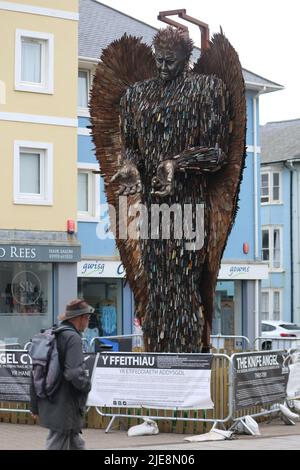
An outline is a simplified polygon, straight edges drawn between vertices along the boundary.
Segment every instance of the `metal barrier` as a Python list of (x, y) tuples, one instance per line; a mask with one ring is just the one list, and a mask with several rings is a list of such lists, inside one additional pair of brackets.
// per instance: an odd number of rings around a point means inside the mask
[[(95, 342), (97, 341), (101, 342), (101, 340), (105, 340), (114, 342), (114, 340), (120, 341), (132, 338), (132, 342), (133, 344), (135, 338), (136, 340), (136, 345), (131, 344), (131, 351), (129, 352), (141, 352), (143, 349), (143, 335), (141, 334), (130, 334), (126, 335), (106, 336), (93, 337), (89, 344), (89, 350), (86, 352), (94, 352), (95, 346)], [(109, 350), (109, 344), (105, 344), (104, 342), (103, 347), (100, 347), (100, 349), (105, 350)]]
[[(232, 406), (233, 402), (232, 391), (232, 365), (230, 357), (224, 354), (214, 354), (211, 373), (211, 397), (215, 407), (211, 410), (182, 410), (177, 408), (172, 411), (173, 416), (168, 415), (169, 410), (156, 409), (154, 414), (151, 407), (152, 414), (148, 407), (142, 405), (138, 408), (130, 407), (134, 410), (134, 414), (121, 412), (103, 412), (99, 407), (95, 407), (98, 414), (103, 417), (107, 417), (111, 418), (105, 432), (109, 432), (116, 418), (130, 418), (139, 419), (148, 418), (158, 420), (163, 420), (213, 423), (214, 428), (218, 423), (223, 425), (231, 419), (233, 411)], [(192, 413), (194, 417), (186, 416)], [(178, 416), (180, 412), (184, 416)], [(208, 413), (213, 416), (207, 417)]]
[(3, 341), (0, 341), (0, 349), (3, 348), (3, 350), (21, 350), (22, 348), (20, 343), (7, 343)]
[[(280, 411), (279, 405), (284, 403), (286, 399), (286, 388), (284, 395), (281, 400), (276, 398), (276, 403), (267, 401), (263, 404), (259, 401), (248, 406), (241, 407), (241, 404), (238, 408), (236, 405), (236, 391), (235, 389), (236, 385), (235, 378), (236, 370), (234, 366), (234, 360), (236, 356), (253, 356), (257, 357), (261, 354), (268, 355), (268, 351), (264, 350), (265, 351), (253, 351), (246, 353), (239, 353), (231, 355), (232, 373), (232, 395), (233, 399), (232, 408), (232, 418), (233, 424), (230, 428), (232, 431), (239, 421), (241, 421), (251, 434), (254, 434), (244, 420), (248, 415), (254, 418), (271, 415)], [(256, 381), (261, 379), (261, 369), (258, 368), (252, 372), (255, 377), (251, 378), (248, 375), (247, 379), (255, 387), (255, 394), (257, 394), (257, 387), (260, 387)], [(283, 359), (282, 365), (284, 366), (286, 361), (285, 351), (279, 350), (272, 350), (272, 356), (276, 354), (282, 355)], [(244, 377), (241, 382), (246, 388), (250, 386), (245, 381)], [(267, 389), (270, 383), (268, 379), (263, 388)], [(245, 397), (242, 394), (242, 401)], [(281, 381), (282, 373), (281, 371), (281, 375), (280, 379)], [(244, 393), (243, 389), (242, 393)]]
[[(280, 411), (279, 404), (284, 403), (286, 396), (275, 403), (269, 403), (266, 399), (266, 404), (262, 405), (261, 402), (252, 403), (242, 408), (241, 404), (236, 406), (236, 381), (235, 356), (260, 355), (268, 355), (268, 351), (262, 351), (234, 354), (231, 357), (225, 354), (213, 354), (211, 370), (211, 398), (214, 404), (214, 409), (200, 410), (184, 410), (176, 408), (172, 410), (150, 409), (143, 404), (138, 408), (128, 407), (127, 411), (120, 411), (120, 408), (110, 408), (106, 412), (106, 407), (95, 407), (96, 412), (101, 416), (111, 418), (105, 432), (109, 432), (116, 418), (130, 418), (137, 419), (150, 418), (158, 420), (177, 422), (182, 421), (189, 423), (200, 423), (200, 422), (213, 424), (214, 428), (218, 423), (224, 427), (226, 423), (233, 422), (233, 426), (247, 416), (255, 417), (271, 415)], [(0, 412), (30, 413), (30, 410), (19, 407), (21, 406), (26, 407), (26, 401), (20, 402), (14, 401), (11, 408), (2, 408), (0, 403)], [(97, 339), (118, 339), (120, 336), (114, 337), (99, 337), (93, 338), (89, 346), (89, 349)], [(272, 351), (272, 355), (276, 353), (283, 356), (283, 367), (286, 360), (286, 351)], [(8, 351), (10, 353), (16, 352), (20, 354), (29, 354), (25, 347), (23, 350), (17, 349)], [(133, 338), (141, 335), (125, 335), (120, 338), (126, 337)], [(0, 353), (7, 353), (8, 349), (2, 349)], [(253, 372), (262, 372), (259, 368)], [(6, 404), (11, 402), (1, 400)], [(134, 354), (142, 354), (139, 351)]]
[(300, 348), (300, 338), (288, 337), (267, 337), (259, 336), (254, 339), (253, 344), (253, 349), (262, 350), (262, 351), (283, 349), (285, 350), (293, 348)]
[[(225, 343), (226, 339), (234, 340), (235, 342), (235, 347), (234, 349), (239, 347), (240, 346), (242, 347), (242, 351), (245, 351), (246, 349), (250, 350), (251, 344), (250, 345), (250, 341), (246, 336), (238, 335), (225, 335), (220, 334), (216, 335), (210, 335), (212, 346), (218, 352), (222, 349), (226, 350)], [(237, 345), (237, 340), (241, 340), (241, 344)]]

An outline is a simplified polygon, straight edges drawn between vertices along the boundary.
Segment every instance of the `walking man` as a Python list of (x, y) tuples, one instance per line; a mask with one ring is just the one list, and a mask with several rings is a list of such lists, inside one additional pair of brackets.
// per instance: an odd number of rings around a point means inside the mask
[(51, 398), (40, 398), (36, 395), (33, 382), (31, 388), (31, 411), (34, 417), (39, 416), (40, 424), (50, 430), (46, 441), (46, 450), (85, 450), (85, 443), (81, 435), (83, 424), (86, 400), (91, 387), (91, 382), (85, 367), (82, 349), (81, 333), (87, 328), (89, 320), (89, 315), (93, 309), (83, 299), (76, 299), (67, 304), (65, 313), (57, 318), (62, 322), (57, 329), (56, 337), (57, 339), (57, 347), (62, 375), (62, 379), (59, 387)]

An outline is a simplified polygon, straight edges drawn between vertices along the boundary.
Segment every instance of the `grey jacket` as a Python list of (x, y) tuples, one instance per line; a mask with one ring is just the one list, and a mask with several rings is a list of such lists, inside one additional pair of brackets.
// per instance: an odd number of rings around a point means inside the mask
[(63, 331), (57, 335), (57, 346), (63, 373), (62, 383), (51, 400), (38, 398), (35, 393), (32, 385), (31, 388), (31, 404), (30, 408), (33, 414), (38, 415), (41, 425), (52, 430), (64, 432), (69, 431), (79, 432), (82, 428), (84, 423), (84, 415), (87, 396), (91, 388), (90, 378), (86, 375), (86, 371), (82, 349), (81, 335), (70, 322), (66, 321), (61, 324), (70, 326), (73, 330), (67, 330)]

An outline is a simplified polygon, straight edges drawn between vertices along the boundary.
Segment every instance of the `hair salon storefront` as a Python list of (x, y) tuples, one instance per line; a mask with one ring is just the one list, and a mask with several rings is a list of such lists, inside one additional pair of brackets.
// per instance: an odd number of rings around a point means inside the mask
[(20, 244), (0, 243), (0, 343), (12, 344), (23, 345), (32, 338), (32, 336), (42, 328), (47, 328), (56, 322), (57, 315), (63, 311), (66, 304), (69, 300), (77, 297), (77, 262), (80, 258), (80, 247), (77, 241), (71, 242), (66, 241), (64, 245), (54, 244)]

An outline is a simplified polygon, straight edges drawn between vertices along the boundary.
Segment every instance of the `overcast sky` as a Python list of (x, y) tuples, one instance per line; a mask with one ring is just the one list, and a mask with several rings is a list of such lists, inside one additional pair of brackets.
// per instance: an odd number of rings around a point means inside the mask
[[(220, 24), (226, 35), (239, 54), (243, 68), (247, 69), (285, 87), (284, 91), (277, 91), (261, 96), (260, 101), (260, 123), (300, 118), (300, 55), (299, 51), (300, 43), (300, 0), (252, 0), (248, 2), (240, 0), (157, 0), (142, 1), (132, 0), (102, 0), (101, 3), (105, 4), (156, 27), (164, 27), (164, 24), (156, 19), (159, 11), (179, 9), (186, 9), (187, 14), (209, 24), (211, 34), (218, 32)], [(190, 26), (190, 33), (197, 46), (200, 46), (199, 28)]]

